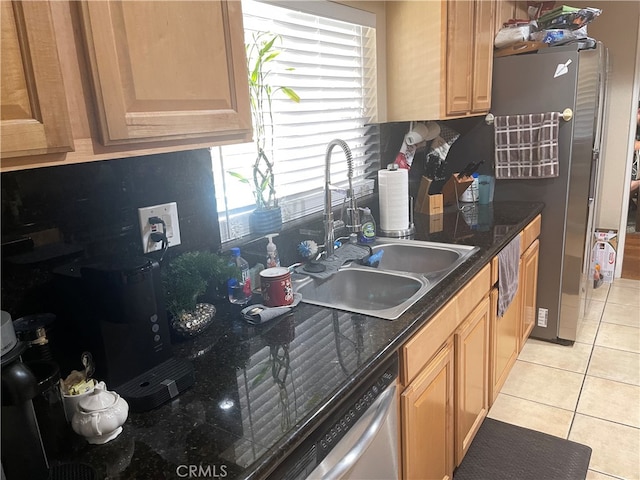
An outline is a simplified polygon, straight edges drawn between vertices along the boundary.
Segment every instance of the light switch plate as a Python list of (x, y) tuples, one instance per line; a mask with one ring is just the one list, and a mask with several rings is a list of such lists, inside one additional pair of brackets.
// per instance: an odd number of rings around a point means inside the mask
[(163, 229), (162, 223), (152, 224), (149, 220), (154, 217), (157, 217), (163, 221), (165, 225), (165, 231), (169, 247), (180, 245), (181, 241), (177, 205), (176, 201), (171, 203), (139, 208), (138, 211), (139, 216), (141, 240), (144, 254), (162, 249), (162, 241), (154, 241), (151, 237), (151, 233), (162, 233)]

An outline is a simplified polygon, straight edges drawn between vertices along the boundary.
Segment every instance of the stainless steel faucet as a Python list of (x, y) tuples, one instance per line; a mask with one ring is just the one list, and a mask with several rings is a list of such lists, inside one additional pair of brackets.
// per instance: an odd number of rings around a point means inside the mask
[(333, 255), (335, 237), (331, 190), (334, 189), (331, 184), (330, 177), (331, 153), (335, 146), (340, 146), (345, 154), (348, 166), (348, 177), (349, 187), (346, 193), (347, 198), (349, 202), (349, 206), (347, 211), (349, 220), (347, 226), (351, 232), (357, 232), (360, 227), (358, 209), (352, 184), (353, 174), (353, 163), (351, 151), (345, 141), (338, 139), (334, 139), (328, 144), (325, 159), (324, 213), (325, 253), (326, 257)]

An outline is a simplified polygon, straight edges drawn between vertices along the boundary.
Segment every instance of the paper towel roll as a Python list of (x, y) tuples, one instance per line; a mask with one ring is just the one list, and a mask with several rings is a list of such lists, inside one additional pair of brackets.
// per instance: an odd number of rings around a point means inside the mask
[(409, 204), (408, 181), (408, 169), (398, 169), (396, 170), (378, 170), (379, 191), (380, 229), (388, 232), (400, 230), (405, 230), (409, 228)]

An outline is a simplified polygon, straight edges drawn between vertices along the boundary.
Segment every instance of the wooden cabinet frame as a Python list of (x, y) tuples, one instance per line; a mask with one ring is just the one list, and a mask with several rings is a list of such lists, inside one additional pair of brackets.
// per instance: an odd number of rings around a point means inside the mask
[(19, 157), (57, 152), (66, 152), (74, 150), (66, 99), (50, 6), (48, 2), (19, 1), (11, 2), (3, 0), (1, 4), (2, 12), (2, 115), (0, 127), (1, 158)]
[[(206, 2), (130, 2), (113, 0), (108, 2), (85, 1), (81, 3), (86, 45), (92, 76), (101, 137), (104, 145), (146, 142), (156, 139), (170, 140), (209, 137), (219, 134), (245, 134), (251, 130), (251, 123), (241, 6), (239, 2), (216, 1)], [(146, 23), (136, 26), (144, 18)]]

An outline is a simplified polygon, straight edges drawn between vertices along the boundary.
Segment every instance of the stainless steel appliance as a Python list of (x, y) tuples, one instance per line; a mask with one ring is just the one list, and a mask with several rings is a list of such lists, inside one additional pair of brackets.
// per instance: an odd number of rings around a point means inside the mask
[(549, 179), (497, 180), (495, 188), (494, 200), (544, 201), (540, 242), (539, 279), (537, 293), (537, 322), (531, 336), (560, 343), (575, 341), (578, 318), (582, 313), (590, 287), (588, 280), (590, 249), (594, 227), (594, 202), (596, 198), (602, 121), (606, 82), (606, 49), (599, 41), (594, 47), (582, 49), (580, 44), (551, 47), (535, 53), (496, 58), (494, 62), (491, 112), (495, 115), (509, 115), (573, 110), (573, 118), (569, 121), (560, 120), (558, 145), (560, 166), (559, 177)]
[(397, 387), (398, 367), (398, 357), (395, 353), (391, 358), (375, 371), (319, 426), (310, 435), (277, 469), (270, 477), (278, 480), (311, 479), (347, 479), (390, 480), (397, 479), (399, 473), (398, 442), (399, 416)]

